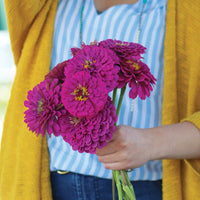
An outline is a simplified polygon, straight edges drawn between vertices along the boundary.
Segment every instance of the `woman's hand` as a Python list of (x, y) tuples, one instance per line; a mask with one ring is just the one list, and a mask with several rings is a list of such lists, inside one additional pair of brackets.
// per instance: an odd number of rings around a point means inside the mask
[(152, 141), (150, 136), (147, 132), (148, 132), (147, 129), (137, 129), (129, 126), (123, 125), (121, 125), (116, 127), (116, 131), (113, 135), (113, 136), (112, 140), (108, 142), (107, 146), (101, 149), (97, 149), (96, 155), (97, 154), (100, 162), (102, 162), (105, 168), (115, 170), (126, 169), (130, 169), (139, 167), (143, 165), (148, 161), (151, 160)]
[(107, 146), (106, 146), (101, 149), (97, 149), (96, 153), (98, 156), (100, 162), (102, 162), (105, 168), (115, 170), (127, 169), (131, 169), (139, 167), (145, 164), (147, 161), (161, 159), (185, 159), (200, 158), (200, 131), (195, 125), (190, 122), (184, 122), (176, 124), (146, 129), (139, 129), (124, 125), (117, 126), (116, 131), (113, 135), (112, 140), (108, 142)]

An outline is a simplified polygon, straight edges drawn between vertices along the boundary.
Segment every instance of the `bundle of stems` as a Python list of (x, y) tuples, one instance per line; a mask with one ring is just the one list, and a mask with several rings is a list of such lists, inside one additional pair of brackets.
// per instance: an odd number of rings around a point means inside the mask
[[(113, 187), (112, 188), (113, 196), (113, 200), (115, 200), (115, 183), (117, 188), (118, 194), (118, 199), (121, 200), (136, 200), (134, 189), (130, 181), (127, 173), (130, 172), (127, 170), (113, 170), (112, 172), (113, 176), (112, 183)], [(121, 90), (119, 99), (117, 105), (117, 110), (116, 112), (118, 117), (119, 114), (122, 102), (126, 88), (126, 84)], [(113, 102), (114, 106), (116, 103), (116, 99), (117, 89), (116, 87), (113, 91)]]

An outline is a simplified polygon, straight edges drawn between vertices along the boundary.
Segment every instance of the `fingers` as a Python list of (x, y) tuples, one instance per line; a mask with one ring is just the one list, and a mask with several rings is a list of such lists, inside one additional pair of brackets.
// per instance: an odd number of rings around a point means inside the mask
[(118, 152), (114, 152), (116, 153), (113, 153), (101, 156), (98, 156), (99, 161), (103, 163), (110, 163), (119, 162), (120, 159), (120, 161), (123, 160), (122, 156), (120, 156)]
[(148, 161), (142, 158), (143, 159), (141, 159), (136, 156), (132, 157), (127, 156), (126, 152), (116, 152), (116, 153), (103, 156), (98, 156), (99, 161), (101, 162), (106, 169), (117, 170), (128, 169), (132, 169), (137, 168), (143, 165)]
[(107, 145), (108, 146), (106, 146), (101, 149), (96, 149), (96, 154), (99, 156), (104, 156), (109, 154), (113, 154), (113, 153), (117, 152), (116, 143), (114, 141), (110, 141)]
[(128, 162), (127, 157), (124, 151), (119, 151), (121, 152), (117, 152), (101, 156), (98, 156), (99, 161), (102, 163), (103, 163), (104, 167), (108, 169), (118, 170), (123, 169), (128, 169), (130, 168), (129, 164), (129, 160)]
[(102, 156), (100, 156), (98, 157), (99, 161), (103, 163), (103, 165), (106, 169), (119, 170), (124, 169), (128, 169), (126, 165), (125, 164), (125, 160), (124, 163), (122, 159), (117, 159), (119, 158), (118, 153), (115, 153), (113, 154)]
[(116, 153), (103, 156), (99, 156), (98, 158), (100, 162), (102, 162), (105, 168), (115, 170), (130, 169), (131, 167), (130, 162), (128, 162), (128, 160), (122, 155), (120, 155), (117, 151)]
[(126, 166), (126, 165), (122, 163), (118, 162), (114, 162), (116, 163), (103, 163), (103, 164), (106, 169), (115, 170), (126, 170), (127, 168), (127, 170), (131, 168), (127, 167)]
[(118, 134), (114, 133), (112, 139), (109, 141), (108, 141), (106, 146), (101, 149), (96, 149), (96, 154), (99, 156), (101, 156), (114, 153), (118, 151), (119, 147), (119, 145), (116, 139), (117, 139), (117, 135)]
[(99, 161), (103, 164), (105, 168), (114, 170), (129, 169), (140, 167), (148, 161), (149, 161), (149, 157), (147, 149), (149, 150), (151, 149), (147, 148), (149, 145), (148, 138), (143, 130), (133, 128), (129, 126), (121, 126), (123, 125), (116, 127), (116, 131), (113, 135), (113, 136), (112, 140), (107, 143), (107, 146), (97, 150), (96, 153), (98, 156)]

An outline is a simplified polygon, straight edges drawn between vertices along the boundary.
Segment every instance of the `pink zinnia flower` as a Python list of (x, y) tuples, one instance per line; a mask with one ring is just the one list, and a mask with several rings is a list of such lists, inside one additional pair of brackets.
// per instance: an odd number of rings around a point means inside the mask
[(63, 83), (65, 78), (64, 70), (67, 65), (68, 60), (67, 60), (65, 61), (64, 61), (56, 65), (45, 77), (45, 79), (57, 79), (61, 82), (59, 83)]
[(106, 86), (104, 82), (101, 79), (91, 76), (88, 72), (82, 71), (74, 74), (70, 77), (66, 78), (65, 82), (63, 84), (62, 91), (61, 95), (62, 101), (66, 109), (73, 115), (80, 118), (85, 117), (90, 118), (96, 115), (104, 106), (106, 102), (108, 96)]
[(122, 72), (121, 74), (120, 72), (120, 81), (121, 87), (123, 87), (125, 82), (129, 82), (129, 86), (131, 89), (129, 95), (129, 97), (133, 99), (137, 97), (137, 95), (143, 100), (150, 96), (150, 91), (154, 90), (152, 86), (155, 84), (156, 80), (155, 78), (151, 73), (149, 67), (144, 63), (140, 61), (132, 60), (128, 60), (126, 65), (121, 68)]
[(83, 49), (86, 45), (84, 42), (81, 44), (81, 48), (75, 47), (71, 48), (71, 52), (73, 56), (76, 55), (79, 50)]
[(77, 47), (73, 47), (72, 49), (71, 47), (71, 52), (73, 56), (77, 54), (77, 52), (81, 49)]
[(139, 44), (131, 42), (126, 42), (118, 40), (107, 39), (99, 43), (99, 46), (113, 50), (119, 58), (120, 60), (120, 70), (119, 74), (118, 85), (117, 87), (121, 88), (124, 87), (129, 81), (129, 85), (131, 88), (131, 90), (129, 94), (130, 98), (136, 98), (138, 94), (139, 95), (141, 99), (147, 98), (145, 97), (150, 95), (150, 91), (152, 90), (152, 84), (155, 84), (155, 79), (151, 74), (147, 65), (146, 65), (139, 60), (142, 58), (140, 54), (144, 54), (146, 49), (145, 47)]
[(24, 103), (25, 107), (29, 108), (24, 112), (25, 116), (25, 121), (30, 130), (37, 133), (37, 135), (42, 134), (44, 137), (46, 132), (50, 134), (54, 133), (55, 135), (59, 135), (60, 133), (60, 128), (59, 124), (58, 119), (61, 115), (65, 114), (66, 112), (63, 105), (62, 105), (60, 93), (61, 93), (61, 86), (58, 79), (54, 79), (52, 80), (48, 79), (43, 81), (39, 84), (34, 87), (33, 90), (28, 91), (28, 94), (27, 99)]
[(101, 148), (107, 145), (107, 141), (111, 140), (113, 133), (115, 130), (115, 124), (117, 120), (116, 110), (110, 97), (108, 97), (107, 101), (104, 107), (97, 115), (92, 118), (88, 119), (86, 117), (82, 118), (78, 118), (71, 115), (70, 114), (62, 116), (60, 122), (61, 120), (61, 125), (62, 135), (63, 139), (71, 145), (73, 150), (78, 150), (80, 153), (85, 152), (93, 154), (96, 152), (96, 148)]
[(101, 41), (99, 44), (99, 46), (101, 46), (107, 49), (110, 49), (114, 51), (120, 58), (125, 59), (130, 56), (135, 57), (133, 58), (139, 60), (141, 58), (141, 54), (144, 54), (146, 49), (145, 47), (140, 44), (131, 42), (127, 42), (118, 40), (106, 39), (108, 40)]
[[(74, 74), (81, 71), (85, 71), (89, 73), (90, 73), (90, 75), (99, 79), (100, 78), (106, 85), (108, 92), (112, 91), (117, 85), (118, 83), (118, 73), (120, 68), (119, 67), (119, 59), (114, 52), (108, 49), (103, 48), (96, 45), (84, 45), (83, 48), (76, 52), (73, 58), (68, 62), (68, 66), (65, 70), (65, 73), (66, 77), (70, 77)], [(75, 51), (78, 49), (74, 49)]]

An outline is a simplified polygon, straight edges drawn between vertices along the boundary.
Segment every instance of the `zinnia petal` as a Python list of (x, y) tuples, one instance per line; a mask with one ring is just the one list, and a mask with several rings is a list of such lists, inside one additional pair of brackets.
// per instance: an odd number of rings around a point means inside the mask
[(66, 113), (66, 111), (62, 105), (60, 93), (61, 93), (61, 86), (59, 80), (57, 79), (49, 80), (51, 79), (46, 79), (39, 84), (34, 87), (32, 91), (31, 89), (28, 93), (27, 99), (24, 103), (25, 107), (29, 108), (24, 112), (25, 116), (25, 120), (24, 120), (31, 131), (37, 133), (37, 135), (40, 134), (45, 135), (48, 130), (49, 132), (47, 133), (51, 134), (55, 131), (58, 136), (59, 131), (58, 116), (62, 115), (62, 114)]
[(45, 77), (45, 79), (57, 79), (62, 83), (63, 83), (65, 78), (64, 71), (65, 67), (67, 67), (68, 59), (67, 61), (63, 61), (63, 62), (56, 65)]
[(80, 118), (85, 117), (90, 118), (96, 115), (104, 106), (106, 102), (108, 94), (107, 91), (106, 86), (102, 80), (98, 78), (93, 77), (88, 73), (83, 71), (75, 74), (71, 77), (67, 78), (63, 84), (61, 98), (62, 96), (62, 101), (66, 109), (67, 110), (73, 115)]
[(74, 74), (81, 71), (85, 71), (89, 73), (90, 73), (90, 75), (96, 78), (100, 78), (106, 85), (108, 92), (112, 91), (117, 85), (119, 68), (119, 59), (113, 51), (94, 45), (88, 46), (90, 45), (84, 45), (83, 48), (76, 52), (76, 53), (73, 57), (68, 63), (68, 67), (65, 69), (65, 73), (66, 77), (70, 77)]
[(78, 118), (73, 116), (70, 114), (64, 115), (60, 118), (61, 124), (62, 135), (63, 139), (71, 145), (73, 150), (78, 150), (80, 153), (85, 152), (93, 154), (96, 152), (96, 148), (103, 148), (112, 137), (113, 133), (115, 130), (115, 124), (117, 120), (116, 110), (110, 97), (108, 97), (106, 103), (104, 107), (97, 115), (92, 118), (88, 119), (86, 117), (82, 118)]

